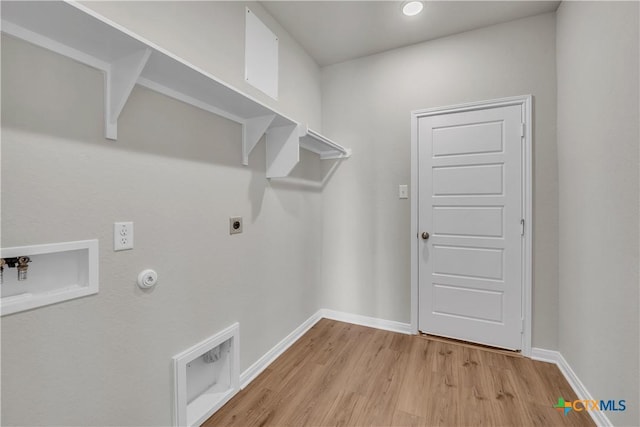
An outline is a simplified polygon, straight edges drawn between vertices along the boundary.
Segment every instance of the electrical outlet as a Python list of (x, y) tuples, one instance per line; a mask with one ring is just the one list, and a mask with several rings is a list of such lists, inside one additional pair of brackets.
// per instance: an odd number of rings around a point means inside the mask
[(114, 222), (114, 251), (120, 251), (124, 250), (133, 249), (134, 245), (134, 233), (133, 222)]
[(243, 229), (242, 224), (242, 217), (230, 217), (229, 220), (229, 230), (230, 234), (237, 234), (242, 233)]

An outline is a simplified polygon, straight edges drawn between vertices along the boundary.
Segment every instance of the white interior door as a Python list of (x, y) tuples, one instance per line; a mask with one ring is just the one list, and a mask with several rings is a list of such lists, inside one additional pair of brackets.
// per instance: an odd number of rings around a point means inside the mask
[(522, 349), (523, 315), (523, 237), (524, 232), (523, 191), (523, 144), (524, 130), (522, 105), (511, 105), (419, 117), (417, 122), (418, 152), (418, 322), (419, 330), (428, 333), (515, 350)]

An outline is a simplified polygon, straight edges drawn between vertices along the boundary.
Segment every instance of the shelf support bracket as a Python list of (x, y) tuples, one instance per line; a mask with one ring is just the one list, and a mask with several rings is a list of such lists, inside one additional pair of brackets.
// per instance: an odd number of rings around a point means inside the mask
[(107, 139), (117, 140), (117, 120), (132, 91), (135, 84), (142, 72), (151, 54), (151, 49), (146, 48), (121, 58), (110, 64), (106, 72), (105, 81), (105, 135)]
[(291, 171), (299, 161), (299, 146), (298, 125), (285, 126), (272, 128), (267, 131), (266, 135), (266, 178), (279, 178), (288, 176)]
[(263, 116), (247, 119), (242, 126), (242, 136), (243, 140), (242, 151), (242, 164), (246, 166), (248, 165), (249, 155), (261, 138), (265, 133), (275, 118), (275, 114), (271, 114)]

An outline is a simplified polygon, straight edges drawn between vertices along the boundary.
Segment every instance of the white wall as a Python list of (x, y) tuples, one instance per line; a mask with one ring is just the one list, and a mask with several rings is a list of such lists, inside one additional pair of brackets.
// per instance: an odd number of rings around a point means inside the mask
[(617, 425), (639, 425), (639, 315), (639, 162), (639, 8), (637, 2), (563, 2), (557, 13), (558, 135), (559, 193), (559, 230), (560, 284), (559, 349), (595, 399), (627, 399), (627, 411), (619, 413), (608, 412), (607, 416)]
[[(322, 231), (321, 190), (265, 178), (265, 147), (260, 143), (252, 154), (249, 168), (241, 166), (241, 130), (239, 125), (137, 86), (119, 119), (119, 139), (114, 142), (103, 139), (103, 76), (98, 71), (23, 42), (2, 37), (2, 247), (96, 238), (100, 240), (100, 291), (98, 295), (2, 317), (2, 425), (170, 425), (172, 421), (172, 356), (238, 320), (240, 324), (241, 371), (249, 366), (318, 309)], [(284, 34), (280, 33), (282, 94), (277, 108), (297, 119), (319, 124), (319, 72), (309, 57)], [(243, 4), (213, 6), (209, 3), (188, 3), (177, 11), (192, 14), (186, 20), (219, 6), (217, 18), (228, 23), (227, 41), (239, 50), (236, 29), (243, 29)], [(112, 223), (125, 220), (135, 222), (135, 247), (132, 251), (112, 252)], [(317, 183), (322, 179), (318, 156), (304, 152), (294, 175)], [(172, 4), (145, 3), (148, 14), (136, 15), (137, 6), (121, 3), (109, 7), (144, 22), (156, 8), (170, 11)], [(139, 270), (152, 267), (160, 273), (157, 288), (143, 293), (134, 283)], [(243, 79), (236, 58), (228, 66), (216, 62), (212, 72)], [(228, 216), (243, 215), (245, 232), (235, 236), (228, 235)], [(170, 32), (171, 39), (192, 38), (185, 20), (182, 28)], [(290, 83), (309, 96), (300, 98), (285, 87)], [(228, 55), (216, 44), (212, 58)]]
[(334, 309), (404, 322), (410, 322), (410, 200), (398, 200), (398, 184), (410, 183), (410, 110), (526, 94), (534, 95), (534, 271), (533, 344), (538, 347), (557, 348), (557, 160), (556, 156), (555, 15), (551, 13), (485, 28), (327, 67), (322, 70), (324, 132), (354, 149), (354, 157), (339, 167), (324, 192), (323, 292), (321, 305)]

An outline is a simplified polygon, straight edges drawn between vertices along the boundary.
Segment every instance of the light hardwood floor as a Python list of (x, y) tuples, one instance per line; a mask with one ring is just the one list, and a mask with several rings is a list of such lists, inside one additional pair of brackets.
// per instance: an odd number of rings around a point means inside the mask
[(208, 420), (203, 426), (450, 426), (502, 425), (517, 426), (550, 425), (588, 426), (595, 425), (586, 412), (571, 412), (566, 415), (552, 407), (559, 397), (569, 400), (577, 399), (575, 394), (555, 365), (477, 347), (420, 336), (411, 336), (322, 319), (250, 384)]

